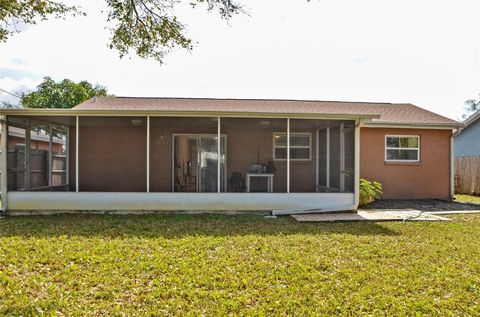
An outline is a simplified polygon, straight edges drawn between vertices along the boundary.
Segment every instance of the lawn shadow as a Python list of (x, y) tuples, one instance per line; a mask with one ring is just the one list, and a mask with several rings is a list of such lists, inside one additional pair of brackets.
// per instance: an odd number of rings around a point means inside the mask
[(300, 223), (289, 217), (280, 217), (276, 219), (266, 219), (262, 216), (248, 215), (227, 216), (221, 215), (105, 215), (75, 214), (75, 215), (34, 216), (14, 217), (7, 217), (0, 220), (0, 237), (11, 237), (15, 236), (26, 237), (82, 236), (87, 237), (161, 237), (171, 239), (193, 236), (204, 236), (227, 237), (253, 235), (268, 237), (269, 236), (306, 234), (307, 235), (321, 235), (344, 234), (359, 236), (395, 236), (400, 234), (379, 223), (367, 222), (319, 223)]

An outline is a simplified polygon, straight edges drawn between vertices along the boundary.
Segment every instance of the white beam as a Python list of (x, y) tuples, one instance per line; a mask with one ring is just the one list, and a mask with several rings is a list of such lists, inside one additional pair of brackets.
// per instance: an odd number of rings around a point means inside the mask
[(326, 187), (329, 188), (330, 186), (330, 127), (327, 127), (326, 130)]
[(450, 138), (450, 198), (453, 199), (455, 195), (455, 166), (454, 147), (454, 134), (452, 130), (452, 135)]
[(7, 118), (8, 117), (4, 116), (0, 118), (1, 139), (0, 144), (0, 163), (1, 177), (0, 181), (1, 191), (1, 210), (6, 212), (8, 204), (7, 195), (8, 190), (7, 185), (7, 155), (8, 151), (7, 144), (8, 133), (7, 128)]
[(345, 192), (345, 132), (344, 123), (341, 123), (340, 128), (340, 174), (339, 178), (340, 180), (340, 188), (341, 192)]
[(31, 191), (31, 172), (30, 163), (31, 141), (31, 121), (32, 120), (28, 119), (27, 127), (25, 131), (25, 187), (27, 191)]
[(149, 193), (150, 191), (150, 116), (147, 116), (147, 124), (146, 139), (147, 137), (146, 144), (146, 192)]
[(50, 186), (51, 188), (53, 181), (53, 129), (52, 124), (50, 124), (48, 125), (49, 133), (49, 143), (48, 162), (48, 186)]
[(319, 162), (319, 129), (316, 129), (316, 133), (315, 152), (315, 161), (314, 159), (315, 165), (315, 180), (316, 184), (315, 188), (315, 192), (317, 192), (319, 187), (319, 172), (318, 168)]
[(363, 123), (364, 122), (360, 119), (356, 121), (355, 132), (354, 139), (355, 137), (354, 168), (354, 184), (355, 204), (355, 208), (358, 208), (360, 191), (360, 131)]
[(217, 116), (217, 193), (221, 193), (221, 118)]
[(68, 126), (66, 130), (66, 142), (65, 146), (66, 160), (66, 166), (65, 171), (66, 169), (66, 176), (65, 174), (66, 179), (65, 183), (70, 187), (70, 126)]
[(290, 193), (290, 118), (287, 118), (287, 193)]
[(79, 117), (77, 114), (76, 119), (76, 131), (75, 136), (76, 140), (75, 145), (75, 172), (76, 192), (79, 192), (79, 138), (80, 130)]

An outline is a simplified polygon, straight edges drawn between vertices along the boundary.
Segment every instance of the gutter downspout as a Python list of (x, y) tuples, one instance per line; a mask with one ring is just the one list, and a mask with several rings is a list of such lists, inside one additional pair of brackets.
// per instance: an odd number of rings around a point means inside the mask
[(450, 197), (452, 201), (454, 199), (455, 191), (455, 167), (454, 146), (454, 140), (463, 130), (464, 129), (460, 127), (455, 130), (452, 130), (452, 134), (450, 138)]
[(360, 130), (364, 123), (363, 119), (358, 119), (356, 120), (355, 129), (355, 149), (354, 176), (354, 204), (353, 209), (357, 211), (359, 203), (360, 197), (360, 165)]

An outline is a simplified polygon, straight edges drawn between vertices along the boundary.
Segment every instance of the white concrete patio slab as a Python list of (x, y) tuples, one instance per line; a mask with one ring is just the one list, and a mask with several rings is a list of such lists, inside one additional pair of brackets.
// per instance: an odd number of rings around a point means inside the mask
[(383, 210), (379, 211), (371, 210), (361, 210), (357, 212), (317, 213), (319, 214), (302, 214), (292, 215), (293, 218), (300, 222), (332, 222), (355, 221), (368, 221), (372, 222), (387, 221), (451, 221), (451, 219), (432, 214), (428, 212), (423, 212), (416, 210), (404, 210), (406, 209), (398, 210), (393, 209), (391, 210)]

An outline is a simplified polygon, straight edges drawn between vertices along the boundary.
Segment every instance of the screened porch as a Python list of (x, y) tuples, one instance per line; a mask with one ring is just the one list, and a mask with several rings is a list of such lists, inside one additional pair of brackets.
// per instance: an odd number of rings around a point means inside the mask
[[(355, 201), (356, 130), (356, 120), (324, 119), (221, 117), (173, 117), (145, 115), (141, 116), (8, 116), (6, 130), (8, 137), (5, 143), (7, 150), (7, 185), (11, 208), (25, 209), (35, 200), (48, 201), (50, 197), (62, 197), (76, 205), (81, 198), (92, 197), (91, 204), (81, 203), (77, 209), (122, 208), (147, 210), (160, 209), (220, 209), (299, 209), (303, 208), (334, 209), (354, 209)], [(46, 207), (57, 208), (68, 206), (57, 202)], [(95, 200), (105, 201), (95, 206)], [(123, 201), (124, 207), (119, 204), (114, 201)], [(111, 207), (106, 203), (113, 200)]]

